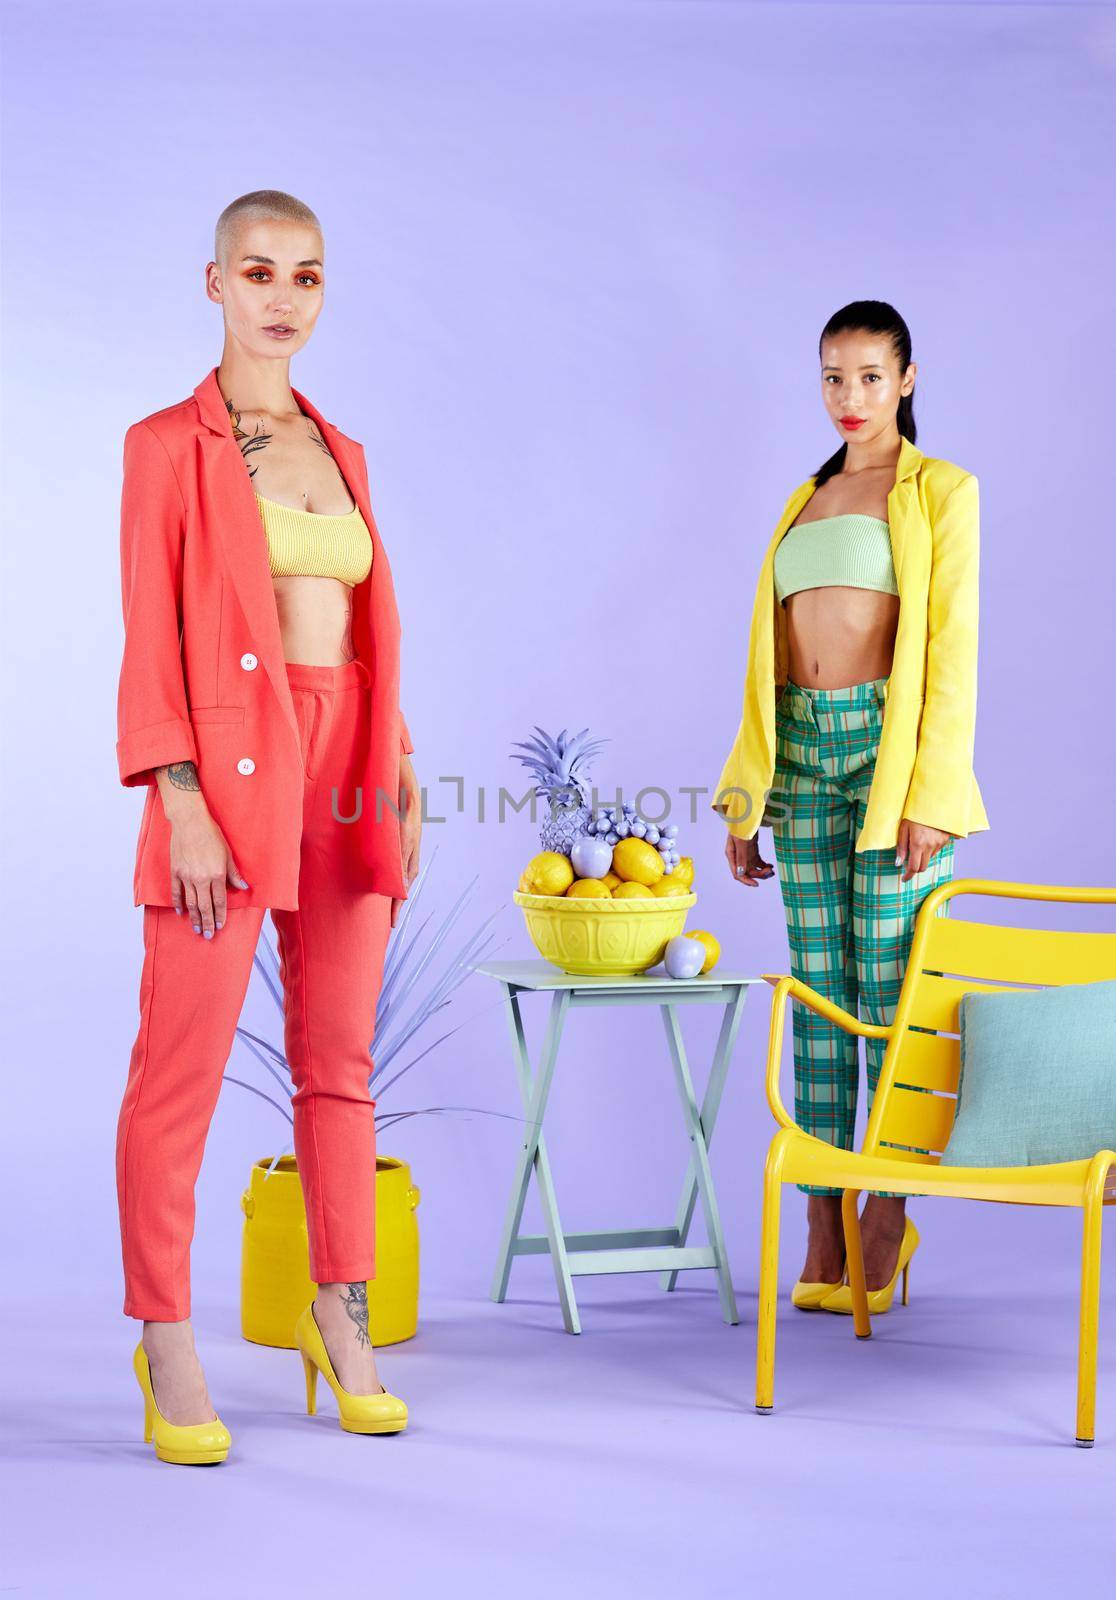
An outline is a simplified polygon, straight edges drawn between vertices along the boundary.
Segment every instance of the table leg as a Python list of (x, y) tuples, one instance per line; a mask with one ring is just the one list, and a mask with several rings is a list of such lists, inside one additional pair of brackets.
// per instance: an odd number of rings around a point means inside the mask
[(580, 1333), (581, 1329), (542, 1126), (564, 1023), (570, 1002), (570, 991), (561, 989), (554, 993), (537, 1074), (532, 1073), (517, 993), (509, 984), (504, 984), (510, 1031), (527, 1125), (505, 1223), (491, 1295), (492, 1300), (502, 1302), (506, 1297), (510, 1271), (532, 1170), (535, 1170), (565, 1328), (569, 1333)]
[(705, 1133), (686, 1059), (684, 1047), (675, 1007), (665, 1003), (661, 1008), (686, 1122), (693, 1149), (694, 1181), (703, 1206), (709, 1241), (717, 1260), (716, 1270), (723, 1316), (727, 1323), (736, 1324), (739, 1320), (727, 1259), (727, 1254), (713, 1184)]
[[(701, 1109), (701, 1124), (707, 1148), (711, 1143), (730, 1063), (748, 992), (747, 986), (740, 986), (733, 1000), (726, 1005)], [(686, 1244), (698, 1196), (695, 1160), (691, 1157), (675, 1221), (680, 1245)], [(668, 1292), (676, 1287), (678, 1275), (676, 1269), (661, 1273), (660, 1286)]]

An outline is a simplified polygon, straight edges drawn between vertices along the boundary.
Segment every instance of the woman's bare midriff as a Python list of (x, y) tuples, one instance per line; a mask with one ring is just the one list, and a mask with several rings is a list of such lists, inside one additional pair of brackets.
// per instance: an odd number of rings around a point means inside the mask
[(796, 592), (785, 603), (789, 679), (803, 687), (837, 689), (890, 676), (900, 605), (898, 596), (878, 591), (846, 586), (824, 586)]
[(333, 666), (352, 660), (356, 654), (352, 639), (352, 587), (340, 580), (330, 577), (300, 575), (272, 578), (285, 660), (290, 663)]

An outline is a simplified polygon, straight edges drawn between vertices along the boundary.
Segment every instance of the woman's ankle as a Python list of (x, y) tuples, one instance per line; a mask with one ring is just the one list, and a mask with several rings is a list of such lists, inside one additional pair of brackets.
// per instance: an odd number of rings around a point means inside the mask
[(190, 1318), (177, 1321), (145, 1320), (143, 1324), (142, 1337), (144, 1344), (161, 1349), (173, 1349), (186, 1345), (193, 1346), (193, 1332)]
[(844, 1274), (845, 1255), (840, 1195), (809, 1195), (807, 1209), (808, 1236), (806, 1258), (802, 1276), (803, 1281), (839, 1282)]
[(902, 1237), (905, 1228), (906, 1212), (906, 1197), (868, 1195), (861, 1218), (862, 1230), (885, 1237)]

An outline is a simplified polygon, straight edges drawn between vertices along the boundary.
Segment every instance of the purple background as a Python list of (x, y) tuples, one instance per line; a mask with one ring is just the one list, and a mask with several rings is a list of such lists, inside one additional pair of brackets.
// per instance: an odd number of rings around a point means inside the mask
[[(123, 1321), (112, 1143), (136, 1016), (142, 926), (130, 882), (141, 799), (118, 788), (113, 752), (120, 625), (117, 517), (122, 433), (132, 420), (185, 396), (220, 357), (220, 311), (202, 293), (215, 215), (248, 188), (281, 186), (313, 205), (327, 233), (328, 306), (292, 380), (329, 418), (363, 442), (403, 619), (403, 700), (431, 810), (432, 892), (444, 906), (477, 873), (476, 918), (501, 905), (502, 958), (533, 955), (509, 892), (537, 840), (529, 820), (478, 824), (475, 792), (524, 787), (508, 747), (532, 728), (584, 727), (612, 740), (594, 772), (602, 787), (713, 785), (738, 723), (748, 616), (759, 558), (786, 495), (836, 447), (818, 392), (816, 338), (828, 314), (852, 297), (892, 299), (914, 332), (920, 448), (977, 472), (982, 490), (982, 619), (977, 764), (992, 830), (957, 846), (958, 874), (1065, 883), (1112, 883), (1110, 419), (1116, 15), (1091, 5), (432, 4), (299, 5), (5, 6), (6, 569), (8, 1178), (10, 1494), (26, 1506), (3, 1581), (27, 1593), (190, 1591), (201, 1561), (218, 1583), (361, 1573), (427, 1595), (448, 1584), (530, 1582), (534, 1593), (723, 1593), (780, 1570), (785, 1591), (863, 1592), (859, 1560), (919, 1596), (948, 1580), (1016, 1592), (1097, 1555), (1116, 1424), (1113, 1342), (1102, 1347), (1098, 1452), (1072, 1451), (1078, 1217), (947, 1202), (922, 1205), (911, 1302), (857, 1347), (845, 1319), (782, 1316), (774, 1419), (750, 1412), (761, 1163), (773, 1127), (760, 1090), (768, 994), (749, 1002), (713, 1154), (743, 1323), (722, 1326), (710, 1273), (690, 1274), (669, 1301), (650, 1278), (580, 1280), (585, 1335), (563, 1336), (547, 1262), (517, 1262), (507, 1306), (486, 1299), (520, 1134), (500, 1118), (410, 1120), (382, 1141), (422, 1185), (423, 1297), (419, 1339), (384, 1354), (382, 1373), (413, 1405), (413, 1432), (383, 1452), (303, 1418), (297, 1360), (238, 1338), (239, 1198), (252, 1159), (276, 1149), (280, 1119), (241, 1089), (224, 1090), (199, 1186), (193, 1317), (216, 1405), (235, 1432), (237, 1459), (217, 1475), (155, 1472), (128, 1363), (137, 1325)], [(588, 1012), (571, 1019), (547, 1128), (566, 1228), (642, 1226), (671, 1216), (687, 1153), (658, 1017)], [(733, 886), (705, 795), (695, 824), (677, 814), (702, 899), (691, 921), (720, 935), (725, 967), (755, 972), (787, 965), (779, 887)], [(473, 979), (456, 1007), (469, 1022), (406, 1101), (519, 1111), (503, 1016), (488, 980)], [(697, 1007), (682, 1016), (700, 1082), (717, 1020)], [(787, 1197), (785, 1286), (802, 1262), (801, 1203)], [(253, 986), (243, 1019), (275, 1030), (271, 1003)], [(447, 774), (465, 777), (468, 814), (453, 816)], [(544, 1003), (527, 1003), (534, 1045)]]

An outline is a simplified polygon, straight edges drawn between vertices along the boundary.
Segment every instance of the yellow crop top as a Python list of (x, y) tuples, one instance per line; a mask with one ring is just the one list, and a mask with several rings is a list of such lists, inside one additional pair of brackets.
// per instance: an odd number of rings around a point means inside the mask
[(358, 506), (343, 514), (312, 513), (267, 499), (257, 493), (256, 498), (266, 535), (272, 576), (292, 576), (297, 575), (333, 577), (351, 586), (361, 582), (370, 572), (373, 556), (371, 536)]

